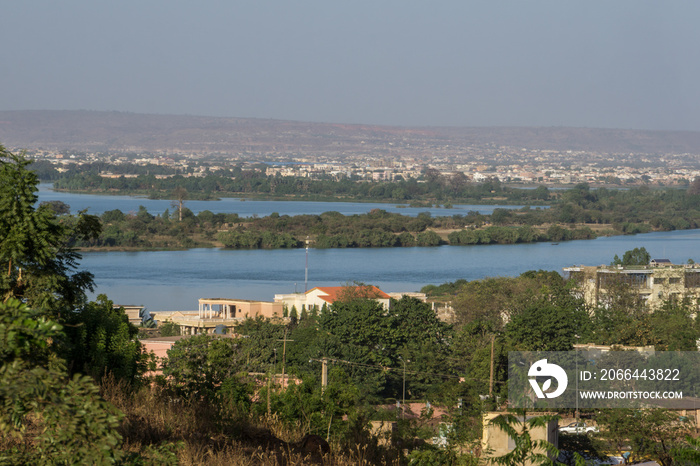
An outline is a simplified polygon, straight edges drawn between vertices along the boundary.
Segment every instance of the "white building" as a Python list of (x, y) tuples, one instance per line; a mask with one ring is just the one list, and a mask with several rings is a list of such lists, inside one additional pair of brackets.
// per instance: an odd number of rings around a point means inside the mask
[(324, 304), (329, 305), (336, 301), (357, 298), (364, 298), (373, 299), (382, 304), (385, 309), (389, 309), (390, 296), (375, 286), (339, 286), (337, 287), (316, 287), (304, 293), (278, 294), (274, 295), (274, 301), (283, 303), (290, 310), (293, 306), (299, 311), (306, 309), (310, 309), (315, 306), (320, 310)]

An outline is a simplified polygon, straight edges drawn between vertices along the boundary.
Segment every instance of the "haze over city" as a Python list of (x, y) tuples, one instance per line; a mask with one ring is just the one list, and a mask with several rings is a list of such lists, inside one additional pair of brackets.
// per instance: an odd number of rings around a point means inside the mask
[(700, 91), (695, 80), (700, 71), (700, 32), (694, 23), (700, 15), (700, 3), (689, 1), (591, 1), (583, 3), (552, 1), (450, 2), (432, 3), (392, 1), (319, 2), (177, 2), (167, 1), (100, 3), (81, 0), (61, 2), (8, 2), (3, 9), (0, 58), (4, 68), (0, 110), (75, 109), (282, 119), (302, 121), (417, 126), (559, 126), (700, 131)]

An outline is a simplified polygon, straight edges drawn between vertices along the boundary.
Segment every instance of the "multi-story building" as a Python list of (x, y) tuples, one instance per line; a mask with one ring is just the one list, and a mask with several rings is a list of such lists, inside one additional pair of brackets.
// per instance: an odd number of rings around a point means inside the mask
[(580, 266), (568, 267), (563, 269), (570, 279), (576, 280), (587, 304), (594, 306), (604, 301), (606, 293), (621, 283), (626, 284), (640, 296), (649, 308), (653, 309), (669, 299), (700, 298), (700, 264), (676, 265), (665, 259), (651, 260), (650, 265), (642, 266)]

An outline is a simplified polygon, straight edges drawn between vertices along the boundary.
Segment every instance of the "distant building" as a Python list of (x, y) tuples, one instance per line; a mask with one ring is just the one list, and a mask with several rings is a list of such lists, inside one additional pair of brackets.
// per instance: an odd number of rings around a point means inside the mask
[(284, 304), (289, 310), (294, 306), (299, 312), (303, 308), (308, 309), (312, 309), (315, 305), (317, 309), (321, 309), (324, 304), (330, 305), (339, 300), (348, 299), (355, 297), (359, 297), (373, 299), (382, 304), (385, 309), (389, 308), (390, 301), (391, 297), (386, 293), (375, 286), (339, 286), (337, 287), (316, 287), (304, 293), (282, 294), (278, 294), (274, 296), (274, 302)]
[(123, 308), (124, 312), (127, 316), (129, 320), (129, 322), (137, 326), (140, 326), (143, 320), (143, 314), (145, 306), (140, 305), (124, 305), (114, 304), (112, 308), (117, 309)]
[(212, 298), (203, 298), (199, 300), (199, 319), (240, 319), (262, 317), (269, 318), (282, 317), (283, 309), (281, 305), (275, 302), (234, 299)]
[(569, 278), (576, 281), (587, 304), (594, 306), (603, 301), (609, 288), (619, 283), (627, 284), (635, 291), (650, 308), (656, 307), (669, 299), (700, 298), (700, 268), (697, 264), (687, 265), (674, 265), (667, 259), (653, 259), (648, 266), (584, 266), (568, 267), (563, 269)]
[(592, 358), (597, 358), (612, 351), (635, 351), (646, 358), (655, 354), (655, 345), (639, 346), (609, 345), (598, 345), (591, 343), (587, 344), (574, 344), (573, 347), (574, 351), (579, 351), (591, 353)]
[(283, 304), (275, 302), (247, 300), (242, 299), (202, 298), (199, 302), (199, 311), (152, 312), (152, 316), (160, 323), (171, 321), (180, 326), (181, 334), (190, 334), (213, 333), (217, 326), (222, 325), (228, 328), (232, 328), (247, 318), (253, 318), (262, 317), (270, 319), (283, 317)]

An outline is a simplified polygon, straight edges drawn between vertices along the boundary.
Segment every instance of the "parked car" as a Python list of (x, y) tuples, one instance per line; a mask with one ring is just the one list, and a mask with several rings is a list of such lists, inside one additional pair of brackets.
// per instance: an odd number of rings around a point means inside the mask
[(559, 426), (559, 432), (563, 433), (572, 434), (586, 434), (595, 433), (599, 432), (599, 428), (583, 421), (577, 421), (564, 426)]

